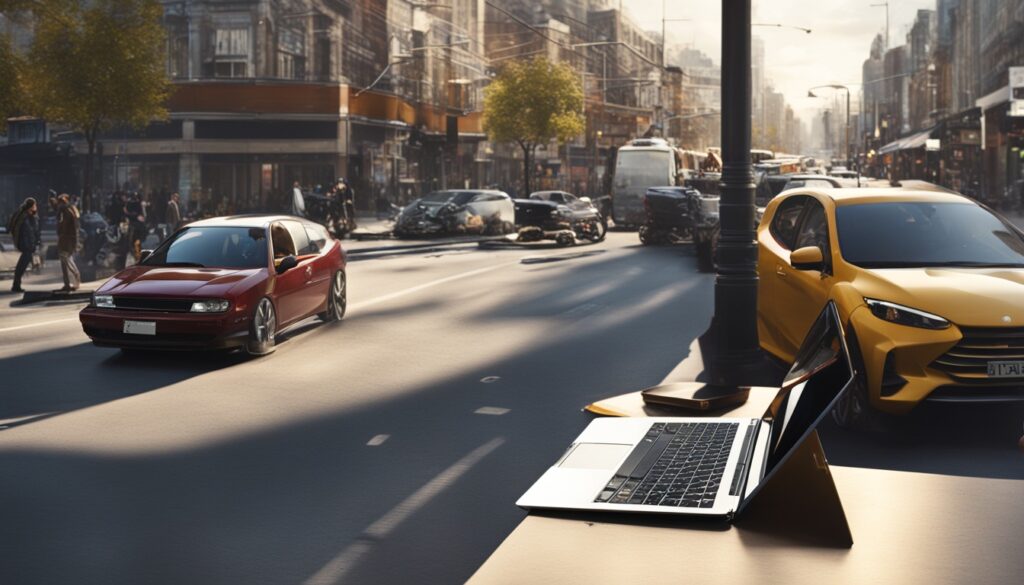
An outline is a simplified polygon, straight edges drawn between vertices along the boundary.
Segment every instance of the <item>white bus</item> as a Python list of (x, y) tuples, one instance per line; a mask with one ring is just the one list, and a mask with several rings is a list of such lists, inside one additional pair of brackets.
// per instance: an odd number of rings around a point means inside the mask
[(638, 227), (646, 221), (642, 200), (648, 188), (655, 187), (681, 185), (688, 173), (694, 173), (698, 171), (705, 155), (683, 151), (671, 145), (662, 138), (644, 138), (633, 140), (618, 149), (612, 184), (612, 217), (617, 226)]

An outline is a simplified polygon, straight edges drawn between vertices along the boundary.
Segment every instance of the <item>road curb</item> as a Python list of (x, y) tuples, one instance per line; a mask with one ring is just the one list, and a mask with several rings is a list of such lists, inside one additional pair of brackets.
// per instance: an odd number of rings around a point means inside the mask
[(50, 291), (26, 291), (21, 300), (16, 303), (19, 305), (24, 305), (50, 301), (90, 300), (94, 291), (90, 290), (84, 291), (63, 292), (58, 290)]
[(404, 244), (389, 246), (383, 246), (362, 248), (346, 250), (346, 256), (396, 251), (403, 251), (427, 249), (466, 244), (475, 244), (507, 240), (507, 236), (488, 236), (486, 237), (434, 241), (412, 244)]

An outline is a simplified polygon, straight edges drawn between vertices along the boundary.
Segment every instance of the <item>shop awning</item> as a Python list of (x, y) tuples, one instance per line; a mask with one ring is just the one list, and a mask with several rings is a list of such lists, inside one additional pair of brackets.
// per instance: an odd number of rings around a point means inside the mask
[(913, 150), (925, 146), (926, 142), (930, 137), (933, 128), (928, 128), (930, 129), (904, 137), (885, 145), (879, 149), (878, 154), (886, 154), (902, 150)]

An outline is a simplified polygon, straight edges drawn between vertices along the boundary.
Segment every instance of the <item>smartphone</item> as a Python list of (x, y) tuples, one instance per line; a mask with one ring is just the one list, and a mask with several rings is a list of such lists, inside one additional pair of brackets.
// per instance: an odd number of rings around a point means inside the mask
[(685, 382), (660, 385), (643, 390), (641, 394), (645, 403), (651, 405), (674, 407), (691, 411), (704, 412), (736, 407), (746, 402), (749, 396), (749, 388), (716, 387), (697, 382)]

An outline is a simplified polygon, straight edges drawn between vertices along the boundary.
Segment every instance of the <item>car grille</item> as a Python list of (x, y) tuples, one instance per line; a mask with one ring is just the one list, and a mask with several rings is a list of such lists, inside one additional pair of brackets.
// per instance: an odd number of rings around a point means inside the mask
[(930, 366), (946, 373), (956, 381), (962, 384), (1019, 384), (1024, 378), (989, 378), (987, 369), (989, 361), (1024, 361), (1024, 328), (976, 328), (962, 327), (963, 338), (958, 344), (934, 361)]
[(121, 309), (144, 311), (173, 312), (189, 312), (193, 303), (193, 299), (172, 299), (140, 297), (118, 296), (114, 296), (114, 304), (116, 308)]

